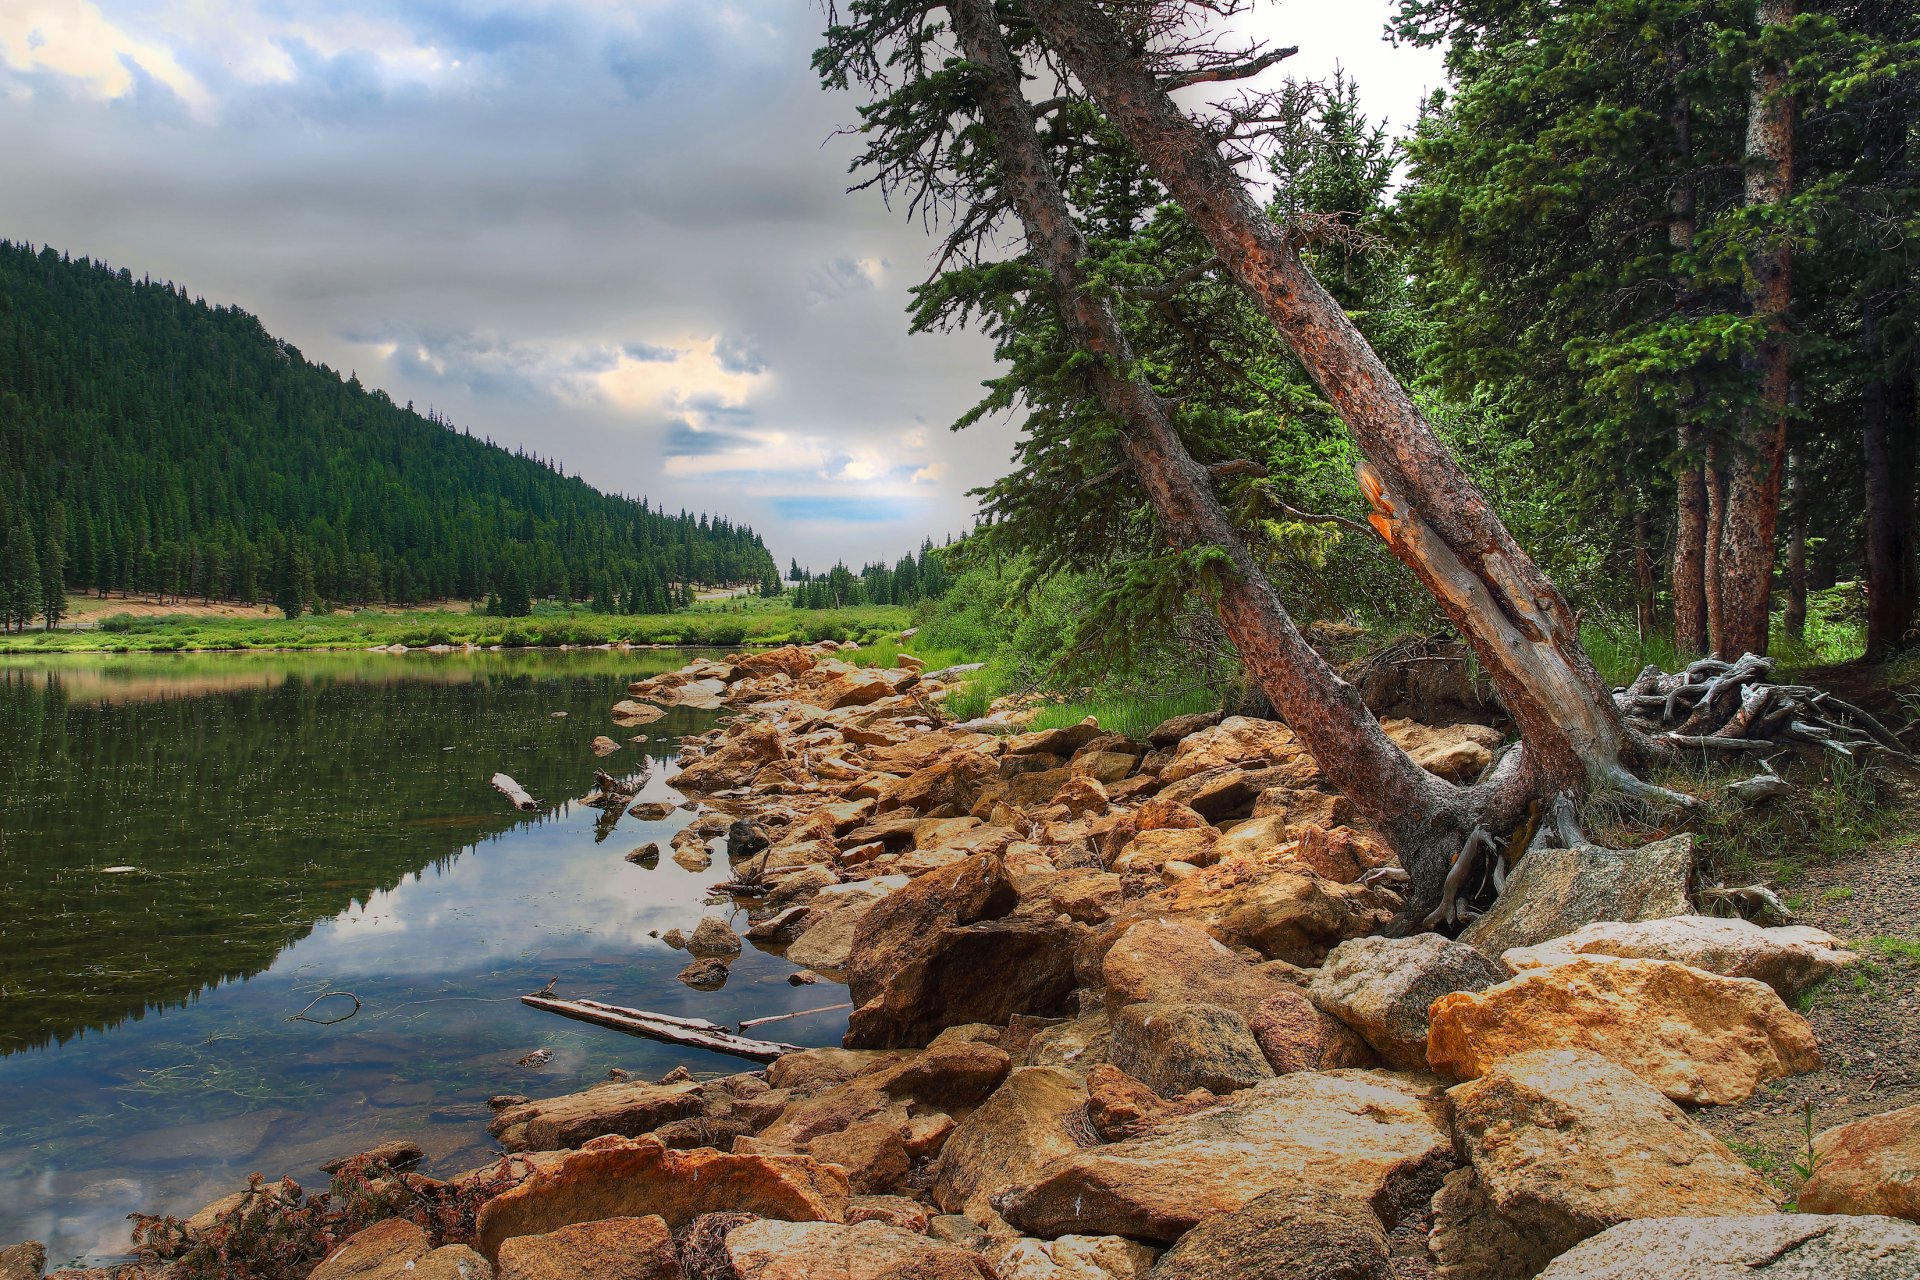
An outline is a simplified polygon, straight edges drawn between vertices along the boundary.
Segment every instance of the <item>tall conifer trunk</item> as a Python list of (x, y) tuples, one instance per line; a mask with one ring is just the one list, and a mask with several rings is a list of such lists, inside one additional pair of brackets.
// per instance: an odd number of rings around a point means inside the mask
[[(1904, 645), (1920, 604), (1920, 572), (1916, 568), (1915, 505), (1916, 450), (1920, 450), (1920, 415), (1916, 410), (1916, 369), (1912, 344), (1886, 343), (1878, 299), (1870, 297), (1862, 307), (1861, 356), (1869, 372), (1862, 393), (1862, 443), (1865, 472), (1864, 566), (1868, 592), (1867, 651), (1878, 658)], [(1908, 156), (1906, 113), (1888, 110), (1869, 120), (1861, 158), (1881, 174), (1903, 170)], [(1895, 345), (1899, 354), (1890, 356), (1886, 346)]]
[(1300, 260), (1285, 231), (1261, 210), (1212, 137), (1175, 105), (1110, 17), (1090, 0), (1028, 0), (1025, 10), (1045, 39), (1206, 239), (1228, 272), (1266, 314), (1346, 423), (1365, 459), (1359, 479), (1374, 509), (1371, 521), (1395, 555), (1418, 576), (1474, 650), (1522, 732), (1524, 774), (1538, 789), (1580, 791), (1591, 782), (1618, 781), (1631, 735), (1580, 643), (1573, 617), (1557, 589), (1517, 544), (1368, 342)]
[[(1791, 371), (1787, 319), (1792, 298), (1791, 245), (1778, 229), (1749, 257), (1747, 295), (1751, 314), (1765, 325), (1769, 334), (1753, 358), (1760, 405), (1748, 413), (1734, 445), (1720, 460), (1726, 493), (1718, 530), (1719, 556), (1708, 568), (1709, 593), (1719, 596), (1711, 641), (1721, 654), (1766, 653), (1778, 522), (1786, 448)], [(1792, 196), (1794, 168), (1794, 105), (1787, 91), (1786, 68), (1769, 57), (1756, 69), (1749, 98), (1745, 195), (1747, 207), (1778, 212)], [(1793, 22), (1797, 0), (1760, 0), (1756, 13), (1762, 35)]]
[[(1675, 645), (1682, 654), (1703, 654), (1708, 644), (1706, 583), (1707, 493), (1704, 469), (1704, 444), (1697, 419), (1699, 392), (1697, 375), (1681, 404), (1677, 435), (1676, 500), (1672, 578)], [(1678, 259), (1692, 252), (1696, 228), (1696, 194), (1692, 175), (1691, 104), (1677, 82), (1685, 66), (1685, 53), (1677, 48), (1668, 61), (1675, 82), (1668, 108), (1668, 125), (1679, 175), (1669, 193), (1667, 229), (1669, 248)], [(1680, 287), (1676, 309), (1684, 318), (1696, 307), (1698, 292), (1689, 281)]]

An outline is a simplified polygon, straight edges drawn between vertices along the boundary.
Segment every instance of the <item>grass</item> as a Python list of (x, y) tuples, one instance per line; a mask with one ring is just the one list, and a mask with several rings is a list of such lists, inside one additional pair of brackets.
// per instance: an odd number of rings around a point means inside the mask
[(1062, 702), (1040, 707), (1029, 725), (1034, 729), (1063, 727), (1079, 723), (1088, 716), (1093, 716), (1103, 730), (1121, 733), (1135, 739), (1143, 739), (1155, 726), (1172, 717), (1216, 710), (1219, 704), (1218, 698), (1208, 690), (1196, 690), (1164, 697), (1115, 695)]
[(835, 640), (876, 641), (907, 627), (910, 615), (902, 606), (869, 606), (826, 611), (793, 610), (783, 601), (740, 600), (702, 602), (679, 614), (627, 616), (597, 614), (578, 606), (540, 605), (531, 617), (509, 618), (462, 612), (383, 612), (370, 610), (286, 618), (225, 618), (200, 615), (108, 616), (96, 628), (0, 634), (0, 653), (117, 652), (165, 652), (261, 649), (359, 649), (396, 644), (422, 649), (436, 644), (517, 647), (583, 646), (615, 643), (727, 647)]

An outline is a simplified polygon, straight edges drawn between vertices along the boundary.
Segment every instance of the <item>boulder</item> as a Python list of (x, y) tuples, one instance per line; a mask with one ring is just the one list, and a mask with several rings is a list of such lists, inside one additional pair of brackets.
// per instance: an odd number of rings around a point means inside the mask
[(1070, 1233), (1115, 1234), (1150, 1242), (1173, 1242), (1210, 1214), (1229, 1212), (1274, 1189), (1349, 1194), (1371, 1205), (1384, 1222), (1395, 1222), (1408, 1210), (1425, 1204), (1453, 1160), (1450, 1140), (1439, 1120), (1441, 1100), (1436, 1091), (1405, 1077), (1378, 1071), (1303, 1072), (1263, 1082), (1203, 1111), (1165, 1121), (1143, 1136), (1079, 1152), (1050, 1162), (1035, 1179), (1011, 1187), (996, 1200), (1003, 1217), (1026, 1233), (1047, 1238)]
[(1465, 723), (1435, 727), (1407, 719), (1382, 720), (1382, 729), (1417, 765), (1454, 783), (1469, 783), (1478, 778), (1492, 761), (1493, 749), (1499, 746), (1504, 735), (1488, 726)]
[(1004, 1187), (1029, 1180), (1050, 1160), (1076, 1152), (1084, 1146), (1078, 1122), (1089, 1096), (1084, 1079), (1060, 1067), (1022, 1067), (1009, 1074), (994, 1094), (960, 1121), (947, 1141), (933, 1169), (932, 1200), (943, 1212), (963, 1214), (981, 1223), (999, 1223), (987, 1197)]
[(926, 1043), (947, 1026), (975, 1022), (1004, 1026), (1015, 1013), (1051, 1014), (1063, 1011), (1074, 988), (1073, 951), (1087, 927), (1047, 912), (1013, 915), (1020, 902), (1000, 854), (981, 854), (919, 877), (885, 898), (859, 920), (846, 973), (855, 1008), (844, 1043), (851, 1047), (891, 1047)]
[(1811, 1028), (1762, 982), (1717, 976), (1672, 961), (1584, 959), (1525, 973), (1481, 992), (1457, 992), (1440, 998), (1432, 1007), (1428, 1057), (1434, 1071), (1457, 1078), (1479, 1077), (1503, 1058), (1541, 1048), (1583, 1049), (1624, 1066), (1678, 1102), (1720, 1104), (1744, 1101), (1761, 1081), (1816, 1069), (1821, 1061)]
[(392, 1218), (376, 1223), (353, 1235), (313, 1270), (308, 1280), (493, 1280), (494, 1270), (486, 1260), (465, 1245), (449, 1245), (433, 1250), (424, 1231), (406, 1219)]
[(576, 1280), (587, 1276), (599, 1280), (681, 1280), (679, 1261), (671, 1232), (660, 1216), (614, 1218), (570, 1225), (546, 1234), (515, 1237), (501, 1243), (496, 1280)]
[(719, 956), (738, 955), (742, 950), (741, 941), (728, 924), (719, 917), (709, 916), (702, 918), (687, 940), (687, 951), (696, 956)]
[(1149, 1275), (1158, 1251), (1139, 1243), (1114, 1236), (1064, 1236), (1052, 1241), (1025, 1237), (1008, 1243), (993, 1254), (994, 1269), (1000, 1280), (1141, 1280)]
[(870, 1194), (854, 1196), (850, 1199), (847, 1220), (849, 1224), (874, 1221), (917, 1234), (926, 1234), (931, 1223), (932, 1213), (928, 1206), (903, 1195)]
[(808, 701), (829, 710), (867, 706), (896, 692), (896, 683), (883, 674), (871, 669), (855, 669), (835, 676), (806, 695)]
[(1920, 1221), (1920, 1106), (1913, 1106), (1826, 1130), (1814, 1142), (1814, 1171), (1799, 1193), (1798, 1206), (1802, 1212), (1824, 1214), (1880, 1215)]
[(596, 756), (603, 756), (611, 754), (620, 750), (620, 744), (608, 736), (598, 735), (591, 740), (590, 748)]
[(716, 957), (706, 957), (695, 960), (682, 969), (676, 976), (679, 981), (692, 988), (705, 991), (716, 990), (725, 985), (729, 974), (727, 963)]
[(904, 777), (881, 783), (874, 795), (876, 815), (904, 808), (911, 809), (924, 817), (967, 815), (984, 787), (997, 776), (997, 765), (991, 757), (974, 750), (953, 751)]
[(1116, 920), (1161, 919), (1195, 926), (1231, 948), (1248, 947), (1269, 959), (1283, 959), (1298, 965), (1316, 966), (1337, 943), (1384, 929), (1392, 914), (1384, 900), (1362, 886), (1338, 884), (1297, 868), (1281, 850), (1231, 857), (1131, 903)]
[(1259, 1195), (1240, 1208), (1204, 1219), (1158, 1260), (1150, 1280), (1387, 1280), (1392, 1275), (1386, 1233), (1367, 1202), (1316, 1188), (1303, 1193), (1290, 1187)]
[(1615, 1226), (1554, 1259), (1538, 1280), (1904, 1280), (1920, 1274), (1920, 1227), (1893, 1218), (1771, 1214), (1765, 1216), (1645, 1219)]
[(1429, 1009), (1435, 999), (1452, 992), (1481, 990), (1504, 981), (1509, 975), (1501, 965), (1474, 948), (1430, 932), (1402, 938), (1367, 937), (1348, 940), (1329, 953), (1309, 989), (1314, 1003), (1349, 1026), (1391, 1066), (1401, 1070), (1426, 1070)]
[(1014, 735), (1006, 740), (1005, 749), (1008, 756), (1042, 755), (1070, 757), (1102, 734), (1094, 717), (1088, 717), (1078, 724)]
[(506, 1151), (551, 1150), (577, 1147), (592, 1139), (606, 1135), (637, 1137), (672, 1121), (699, 1114), (703, 1106), (697, 1081), (688, 1080), (665, 1084), (631, 1081), (606, 1082), (579, 1092), (534, 1101), (500, 1110), (487, 1128)]
[(1130, 873), (1157, 875), (1168, 862), (1183, 862), (1193, 866), (1208, 865), (1215, 861), (1214, 849), (1219, 836), (1210, 826), (1186, 829), (1165, 829), (1141, 831), (1130, 839), (1113, 861), (1112, 870), (1122, 874)]
[(1545, 1050), (1516, 1054), (1499, 1062), (1485, 1076), (1451, 1089), (1456, 1146), (1468, 1157), (1488, 1203), (1523, 1236), (1555, 1254), (1622, 1221), (1640, 1218), (1753, 1215), (1770, 1212), (1774, 1204), (1762, 1178), (1654, 1088), (1608, 1059), (1573, 1050)]
[(1426, 1243), (1438, 1280), (1528, 1280), (1552, 1259), (1554, 1251), (1545, 1243), (1504, 1216), (1495, 1208), (1476, 1172), (1470, 1167), (1449, 1172), (1431, 1205), (1432, 1222)]
[(1265, 1058), (1276, 1074), (1286, 1074), (1297, 1071), (1368, 1067), (1379, 1064), (1371, 1048), (1349, 1026), (1317, 1007), (1305, 993), (1281, 986), (1257, 1008), (1247, 1023)]
[(1534, 946), (1600, 921), (1638, 922), (1688, 914), (1692, 910), (1685, 891), (1693, 860), (1692, 836), (1683, 833), (1633, 850), (1619, 851), (1588, 844), (1571, 849), (1531, 849), (1521, 858), (1496, 904), (1462, 933), (1459, 939), (1495, 958), (1514, 948)]
[(739, 1280), (993, 1280), (993, 1273), (976, 1253), (873, 1221), (852, 1225), (761, 1220), (736, 1227), (725, 1235), (725, 1256)]
[(810, 1145), (809, 1152), (815, 1159), (841, 1167), (847, 1173), (850, 1190), (858, 1196), (889, 1192), (899, 1186), (910, 1170), (911, 1162), (903, 1135), (904, 1125), (884, 1118), (857, 1122), (837, 1132), (816, 1137)]
[(46, 1259), (46, 1251), (44, 1245), (37, 1241), (29, 1240), (12, 1246), (0, 1247), (0, 1280), (40, 1280), (44, 1270)]
[(1266, 765), (1307, 756), (1291, 730), (1279, 722), (1235, 716), (1179, 740), (1172, 762), (1161, 770), (1161, 781), (1171, 783), (1224, 766)]
[(664, 717), (666, 712), (658, 707), (628, 699), (615, 703), (611, 711), (612, 718), (624, 726), (631, 727), (652, 723)]
[(742, 679), (755, 679), (777, 674), (797, 677), (811, 671), (817, 660), (812, 652), (800, 646), (789, 645), (761, 652), (731, 656), (729, 660), (732, 667), (731, 678), (736, 681)]
[(1087, 1089), (1086, 1118), (1095, 1135), (1103, 1142), (1118, 1142), (1148, 1134), (1168, 1120), (1195, 1113), (1216, 1105), (1219, 1100), (1206, 1090), (1198, 1090), (1178, 1099), (1168, 1099), (1112, 1064), (1098, 1063), (1089, 1068), (1086, 1074)]
[(808, 969), (838, 971), (849, 965), (859, 922), (884, 895), (877, 893), (846, 893), (817, 897), (805, 927), (788, 948), (786, 955), (790, 962)]
[(1724, 976), (1759, 980), (1774, 988), (1785, 999), (1791, 999), (1858, 959), (1855, 953), (1844, 948), (1834, 936), (1807, 926), (1763, 927), (1743, 919), (1684, 915), (1634, 923), (1598, 922), (1537, 945), (1506, 950), (1500, 958), (1514, 972), (1562, 963), (1583, 955), (1670, 960)]
[(1172, 717), (1162, 722), (1149, 731), (1147, 740), (1151, 746), (1158, 748), (1172, 748), (1189, 736), (1200, 733), (1219, 724), (1223, 713), (1217, 712), (1197, 713)]
[(1112, 1012), (1108, 1055), (1112, 1064), (1166, 1097), (1177, 1097), (1200, 1088), (1221, 1096), (1252, 1086), (1274, 1074), (1242, 1015), (1210, 1003), (1139, 1003)]
[(636, 1139), (602, 1138), (568, 1155), (482, 1206), (477, 1219), (478, 1248), (489, 1257), (497, 1257), (502, 1242), (517, 1236), (545, 1234), (571, 1224), (608, 1218), (658, 1215), (676, 1229), (704, 1213), (722, 1210), (744, 1212), (793, 1221), (843, 1221), (850, 1191), (843, 1171), (805, 1156), (732, 1155), (708, 1149), (673, 1151), (651, 1137)]
[(1281, 986), (1194, 925), (1146, 919), (1126, 928), (1107, 951), (1102, 963), (1106, 1007), (1113, 1011), (1135, 1003), (1204, 1003), (1222, 1006), (1250, 1018)]

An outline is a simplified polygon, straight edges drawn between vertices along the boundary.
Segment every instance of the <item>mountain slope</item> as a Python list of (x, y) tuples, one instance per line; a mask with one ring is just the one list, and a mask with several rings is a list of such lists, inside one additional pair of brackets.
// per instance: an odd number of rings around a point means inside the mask
[(62, 526), (67, 586), (242, 599), (265, 599), (290, 589), (336, 603), (525, 595), (588, 599), (648, 612), (676, 604), (677, 584), (758, 581), (775, 571), (759, 536), (720, 517), (668, 515), (641, 501), (606, 495), (536, 459), (485, 443), (308, 360), (245, 312), (189, 299), (184, 289), (31, 246), (0, 240), (0, 546), (26, 532), (44, 550), (50, 525)]

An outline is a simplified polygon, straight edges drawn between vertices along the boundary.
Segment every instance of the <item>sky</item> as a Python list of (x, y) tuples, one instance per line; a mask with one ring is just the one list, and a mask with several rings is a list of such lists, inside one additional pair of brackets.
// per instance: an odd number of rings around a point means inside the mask
[[(993, 371), (990, 348), (977, 334), (908, 335), (904, 307), (931, 264), (928, 233), (871, 192), (847, 194), (854, 99), (821, 91), (808, 65), (823, 18), (811, 0), (325, 0), (0, 0), (0, 235), (106, 261), (245, 309), (306, 354), (495, 441), (546, 456), (600, 488), (752, 523), (784, 565), (889, 558), (971, 526), (970, 490), (1008, 470), (1014, 422), (948, 431)], [(1278, 0), (1241, 21), (1248, 30), (1302, 50), (1268, 77), (1326, 78), (1338, 63), (1358, 78), (1368, 110), (1403, 126), (1442, 77), (1438, 52), (1387, 45), (1385, 0)]]

